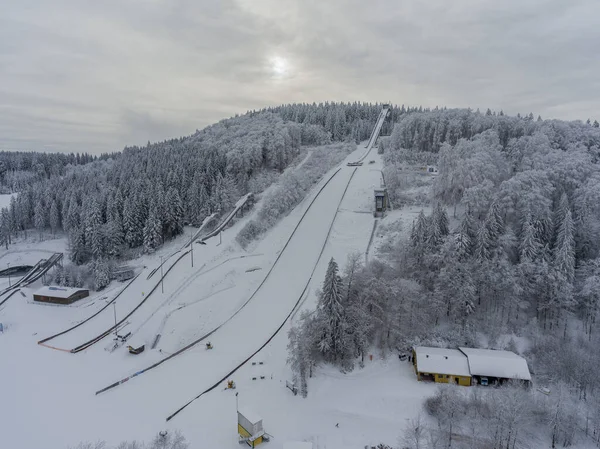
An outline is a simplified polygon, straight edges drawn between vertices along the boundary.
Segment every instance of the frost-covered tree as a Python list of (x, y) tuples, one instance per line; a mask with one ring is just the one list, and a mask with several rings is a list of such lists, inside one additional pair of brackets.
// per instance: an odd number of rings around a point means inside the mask
[(325, 358), (329, 360), (336, 361), (342, 357), (344, 327), (343, 318), (343, 285), (339, 273), (338, 265), (332, 257), (329, 263), (322, 289), (320, 293), (317, 312), (317, 319), (318, 345), (319, 349)]
[(102, 230), (102, 214), (99, 203), (96, 198), (92, 198), (87, 205), (85, 221), (85, 232), (88, 237), (89, 249), (94, 258), (101, 258), (104, 254), (104, 242)]
[(537, 231), (530, 213), (528, 214), (523, 224), (521, 240), (519, 247), (519, 252), (520, 260), (524, 262), (535, 262), (542, 254), (542, 247), (537, 235)]
[(34, 212), (34, 223), (36, 228), (40, 234), (40, 238), (44, 229), (46, 225), (46, 213), (44, 205), (41, 199), (39, 199), (36, 204)]
[(181, 199), (176, 189), (172, 187), (167, 192), (165, 199), (165, 219), (162, 221), (164, 234), (168, 239), (179, 234), (183, 231), (183, 208)]
[(150, 253), (154, 251), (161, 243), (161, 236), (162, 224), (158, 215), (157, 208), (155, 207), (151, 207), (143, 232), (144, 236), (144, 248), (145, 252)]
[(189, 446), (183, 434), (179, 430), (174, 432), (169, 432), (161, 433), (157, 434), (150, 444), (149, 449), (188, 449)]
[(311, 334), (312, 328), (315, 322), (309, 313), (305, 311), (301, 315), (298, 326), (293, 326), (288, 333), (288, 356), (287, 363), (289, 364), (294, 376), (294, 384), (299, 387), (300, 394), (306, 398), (308, 394), (308, 379), (312, 374), (312, 368), (315, 362), (314, 346), (315, 340), (315, 336)]
[(473, 254), (474, 246), (476, 241), (477, 235), (475, 231), (475, 225), (471, 214), (467, 211), (465, 214), (457, 231), (454, 235), (454, 240), (456, 252), (459, 260), (466, 260)]
[(73, 262), (77, 264), (80, 264), (86, 261), (87, 257), (86, 243), (85, 238), (85, 234), (84, 230), (80, 227), (71, 227), (69, 233), (69, 243), (70, 257)]
[(574, 277), (575, 263), (575, 251), (574, 226), (570, 210), (567, 210), (561, 224), (558, 229), (558, 230), (554, 252), (554, 259), (557, 270), (565, 277), (568, 282), (572, 282)]
[(135, 199), (130, 196), (124, 201), (123, 217), (124, 239), (127, 244), (131, 247), (139, 246), (143, 239), (143, 225), (140, 218), (140, 213), (137, 202)]
[(421, 210), (416, 220), (413, 224), (411, 231), (410, 238), (410, 243), (415, 252), (418, 260), (421, 260), (422, 256), (426, 249), (428, 241), (430, 240), (429, 233), (430, 232), (429, 227), (428, 221), (425, 215), (423, 210)]
[(101, 290), (107, 286), (110, 282), (110, 268), (108, 264), (105, 260), (97, 260), (94, 264), (93, 270), (94, 278), (94, 288), (97, 290)]
[(54, 236), (61, 226), (60, 217), (60, 210), (57, 201), (53, 199), (50, 209), (49, 214), (50, 214), (49, 219), (49, 223)]

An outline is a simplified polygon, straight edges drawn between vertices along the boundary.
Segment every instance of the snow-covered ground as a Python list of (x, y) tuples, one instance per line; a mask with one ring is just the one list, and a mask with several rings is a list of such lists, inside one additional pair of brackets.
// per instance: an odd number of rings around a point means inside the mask
[[(137, 308), (120, 334), (132, 331), (131, 346), (146, 345), (147, 351), (135, 357), (122, 348), (111, 353), (104, 349), (111, 344), (111, 336), (75, 355), (37, 345), (37, 341), (73, 326), (99, 310), (126, 285), (117, 283), (69, 307), (38, 305), (31, 301), (32, 287), (12, 297), (0, 312), (0, 321), (7, 324), (6, 332), (0, 335), (0, 384), (3, 388), (0, 422), (2, 446), (14, 448), (64, 448), (82, 441), (107, 440), (110, 444), (127, 439), (149, 440), (160, 429), (181, 429), (194, 448), (237, 449), (235, 395), (220, 386), (197, 400), (167, 423), (164, 419), (223, 377), (261, 347), (286, 319), (305, 290), (300, 308), (313, 309), (329, 258), (333, 257), (343, 266), (349, 253), (366, 251), (373, 226), (373, 189), (380, 186), (381, 159), (373, 153), (367, 158), (376, 162), (355, 169), (344, 164), (363, 155), (362, 144), (341, 166), (339, 172), (333, 169), (289, 215), (246, 253), (233, 240), (251, 214), (223, 232), (221, 246), (218, 236), (194, 247), (194, 267), (189, 252), (176, 262), (181, 252), (168, 259), (162, 270), (172, 269), (164, 279), (164, 294), (159, 284), (160, 270), (147, 279), (163, 258), (182, 247), (185, 236), (154, 255), (139, 259), (141, 274), (116, 300), (117, 317), (122, 317)], [(281, 448), (286, 440), (312, 440), (318, 448), (359, 448), (380, 442), (395, 444), (406, 420), (419, 413), (423, 398), (433, 392), (435, 386), (417, 383), (409, 365), (393, 357), (383, 361), (376, 352), (365, 368), (346, 375), (330, 368), (320, 369), (309, 384), (309, 398), (294, 397), (284, 384), (292, 376), (286, 364), (288, 321), (274, 339), (231, 377), (237, 382), (240, 405), (252, 407), (263, 417), (266, 431), (276, 437), (264, 447)], [(71, 349), (99, 335), (114, 324), (114, 307), (109, 308), (74, 330), (46, 343), (57, 348)], [(149, 371), (97, 396), (94, 392), (159, 360), (220, 326), (209, 338), (215, 349), (207, 351), (201, 343)], [(414, 210), (395, 212), (396, 219), (411, 223)], [(162, 335), (156, 350), (149, 349), (158, 332)]]
[(0, 194), (0, 209), (11, 206), (10, 205), (10, 202), (12, 197), (16, 195), (14, 194)]

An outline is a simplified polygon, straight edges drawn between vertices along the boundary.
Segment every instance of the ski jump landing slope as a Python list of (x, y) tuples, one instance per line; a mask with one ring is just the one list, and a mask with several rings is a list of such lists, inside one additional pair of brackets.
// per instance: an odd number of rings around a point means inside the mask
[[(266, 342), (277, 330), (290, 314), (306, 286), (319, 259), (341, 200), (355, 170), (344, 166), (320, 192), (302, 220), (265, 281), (248, 304), (209, 338), (215, 349), (208, 351), (200, 345), (183, 353), (173, 360), (121, 387), (98, 396), (99, 407), (109, 407), (115, 399), (114, 395), (119, 395), (119, 403), (131, 406), (131, 413), (135, 413), (136, 398), (152, 393), (148, 401), (156, 402), (155, 406), (165, 410), (165, 415), (176, 410), (198, 392), (210, 387), (246, 359)], [(314, 198), (322, 183), (311, 193)]]

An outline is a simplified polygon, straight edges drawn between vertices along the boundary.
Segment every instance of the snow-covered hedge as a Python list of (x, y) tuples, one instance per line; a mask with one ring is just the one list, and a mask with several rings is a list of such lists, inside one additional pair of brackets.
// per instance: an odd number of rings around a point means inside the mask
[(241, 246), (245, 248), (251, 242), (261, 236), (270, 229), (284, 216), (296, 206), (306, 195), (312, 186), (316, 184), (326, 172), (339, 163), (356, 147), (352, 144), (346, 143), (339, 143), (315, 148), (305, 163), (296, 170), (290, 170), (283, 174), (277, 185), (266, 194), (261, 208), (258, 212), (256, 218), (248, 222), (239, 233), (236, 239)]

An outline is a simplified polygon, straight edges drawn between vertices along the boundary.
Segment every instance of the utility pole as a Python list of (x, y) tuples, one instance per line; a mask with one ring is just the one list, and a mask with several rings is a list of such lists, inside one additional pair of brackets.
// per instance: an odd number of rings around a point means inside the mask
[(113, 303), (114, 316), (115, 326), (115, 340), (118, 340), (117, 327), (117, 323), (116, 306), (116, 300), (114, 300)]
[(11, 283), (10, 270), (10, 263), (7, 263), (8, 269), (9, 284), (9, 288), (11, 287)]
[(161, 291), (164, 295), (164, 284), (163, 267), (163, 258), (164, 257), (160, 256), (161, 266), (160, 264), (161, 270)]
[(191, 258), (191, 266), (193, 269), (194, 264), (193, 251), (193, 231), (191, 236), (190, 237)]

